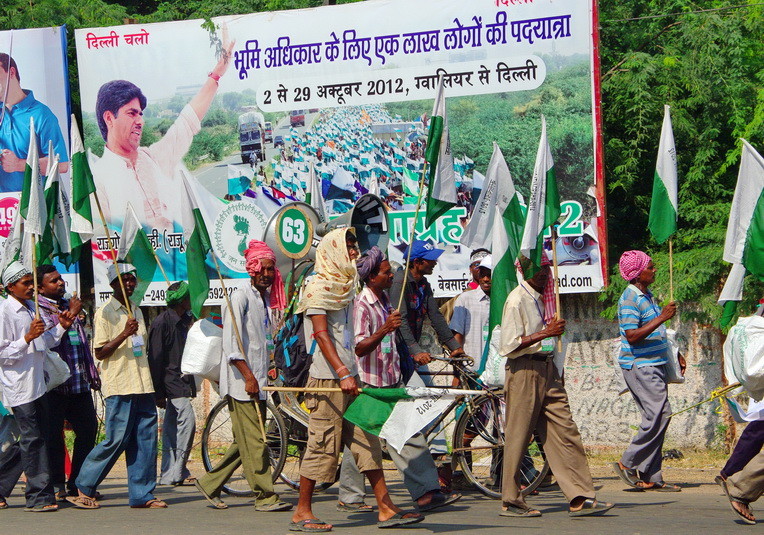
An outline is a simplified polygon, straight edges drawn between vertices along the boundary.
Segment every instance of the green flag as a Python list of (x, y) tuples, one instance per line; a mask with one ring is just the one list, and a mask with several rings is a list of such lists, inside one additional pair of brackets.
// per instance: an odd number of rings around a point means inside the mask
[(655, 239), (659, 243), (663, 243), (676, 231), (678, 210), (678, 187), (676, 153), (670, 113), (670, 108), (667, 104), (664, 108), (664, 117), (659, 145), (658, 156), (654, 180), (649, 217), (648, 228)]
[(430, 124), (425, 159), (429, 166), (428, 182), (429, 192), (427, 198), (425, 226), (429, 227), (441, 216), (457, 204), (456, 180), (453, 165), (453, 158), (450, 145), (450, 140), (442, 75), (439, 79), (437, 92)]
[(153, 280), (157, 267), (156, 259), (153, 252), (153, 248), (134, 211), (132, 205), (128, 202), (117, 254), (118, 261), (127, 262), (136, 267), (137, 286), (133, 295), (138, 304), (142, 301), (149, 286)]
[(75, 118), (72, 114), (71, 129), (71, 204), (70, 216), (71, 220), (71, 258), (73, 263), (79, 260), (83, 247), (93, 236), (93, 222), (90, 195), (96, 191), (95, 186), (85, 150)]
[(183, 227), (189, 288), (191, 297), (192, 311), (196, 318), (200, 317), (202, 307), (208, 296), (210, 284), (205, 261), (207, 255), (212, 249), (210, 238), (194, 192), (186, 177), (183, 173), (183, 185), (181, 189), (181, 220)]

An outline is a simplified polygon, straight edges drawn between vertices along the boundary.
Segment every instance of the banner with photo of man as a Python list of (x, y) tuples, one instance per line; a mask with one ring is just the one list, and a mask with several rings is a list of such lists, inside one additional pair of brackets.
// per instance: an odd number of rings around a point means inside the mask
[[(597, 171), (592, 0), (549, 0), (542, 3), (511, 3), (500, 0), (376, 0), (321, 8), (214, 18), (211, 25), (193, 21), (83, 29), (75, 31), (86, 144), (91, 153), (92, 169), (113, 241), (119, 238), (128, 200), (136, 212), (171, 282), (186, 277), (178, 191), (184, 173), (197, 193), (221, 265), (233, 288), (248, 283), (241, 252), (249, 239), (260, 238), (270, 216), (285, 202), (322, 198), (329, 219), (350, 211), (363, 193), (377, 193), (389, 208), (391, 259), (400, 261), (410, 234), (437, 81), (443, 77), (458, 204), (426, 228), (423, 209), (414, 234), (448, 248), (431, 279), (437, 296), (456, 295), (470, 282), (469, 250), (459, 243), (483, 184), (495, 141), (501, 146), (518, 191), (528, 195), (541, 128), (541, 114), (545, 115), (563, 206), (558, 242), (563, 292), (598, 291), (603, 284), (601, 227), (602, 184)], [(105, 280), (108, 239), (102, 234), (95, 239), (97, 296), (104, 300), (110, 290)], [(143, 301), (147, 304), (162, 304), (167, 283), (159, 270)], [(209, 303), (221, 302), (220, 285), (212, 284)]]
[[(67, 204), (70, 197), (69, 168), (69, 82), (66, 49), (67, 44), (65, 26), (57, 27), (2, 31), (0, 35), (0, 99), (4, 103), (0, 112), (0, 248), (9, 235), (18, 206), (24, 179), (24, 172), (30, 144), (30, 118), (33, 122), (38, 152), (40, 173), (45, 181), (51, 163), (57, 158), (62, 201)], [(68, 269), (56, 260), (55, 264), (67, 283), (67, 291), (72, 292), (79, 290), (79, 281), (75, 265)], [(62, 210), (68, 211), (67, 205)]]

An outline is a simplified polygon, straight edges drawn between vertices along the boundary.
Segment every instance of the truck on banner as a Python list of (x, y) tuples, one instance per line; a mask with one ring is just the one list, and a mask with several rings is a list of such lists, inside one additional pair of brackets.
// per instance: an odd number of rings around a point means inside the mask
[[(409, 241), (428, 128), (438, 78), (443, 77), (459, 203), (428, 229), (419, 221), (414, 234), (447, 248), (430, 280), (438, 297), (458, 294), (471, 280), (468, 249), (458, 243), (479, 194), (495, 140), (503, 151), (519, 192), (528, 195), (541, 128), (541, 114), (545, 115), (564, 209), (557, 244), (563, 293), (598, 291), (604, 284), (604, 195), (598, 151), (597, 92), (594, 85), (596, 12), (592, 0), (532, 0), (511, 5), (495, 0), (373, 0), (311, 9), (220, 17), (205, 25), (202, 20), (82, 29), (75, 31), (86, 144), (91, 153), (92, 169), (111, 236), (98, 235), (94, 241), (96, 290), (99, 303), (111, 293), (106, 278), (108, 240), (118, 241), (128, 202), (134, 208), (171, 282), (187, 277), (178, 199), (181, 172), (189, 175), (199, 196), (215, 248), (232, 289), (248, 283), (241, 252), (250, 238), (260, 239), (270, 217), (285, 201), (305, 200), (314, 172), (319, 184), (328, 218), (348, 212), (363, 193), (377, 192), (389, 209), (390, 255), (396, 261)], [(244, 148), (253, 132), (241, 130), (241, 116), (272, 124), (272, 136), (255, 131), (264, 150)], [(159, 270), (142, 303), (162, 305), (167, 284)], [(212, 283), (209, 305), (221, 302), (220, 284)]]
[[(30, 118), (34, 119), (36, 140), (39, 154), (40, 173), (44, 182), (50, 164), (57, 155), (59, 163), (58, 167), (63, 201), (67, 204), (70, 197), (69, 162), (69, 82), (66, 50), (67, 44), (65, 26), (57, 27), (2, 31), (0, 35), (0, 99), (3, 103), (0, 113), (0, 249), (8, 237), (17, 211), (23, 183), (25, 165), (30, 143)], [(76, 264), (69, 268), (58, 262), (54, 262), (66, 282), (68, 292), (79, 291), (79, 280)]]

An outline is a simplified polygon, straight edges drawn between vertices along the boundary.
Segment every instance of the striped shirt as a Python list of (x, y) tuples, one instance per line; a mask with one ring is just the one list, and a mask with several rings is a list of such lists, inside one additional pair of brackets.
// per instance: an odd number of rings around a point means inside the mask
[[(368, 354), (357, 358), (361, 381), (372, 386), (379, 387), (396, 385), (401, 381), (400, 362), (395, 343), (395, 332), (385, 336), (380, 344)], [(356, 345), (373, 334), (382, 327), (388, 316), (389, 303), (385, 294), (384, 302), (379, 299), (370, 288), (364, 287), (355, 299), (355, 305), (354, 328)]]
[(666, 353), (668, 349), (665, 326), (661, 325), (641, 341), (631, 344), (627, 341), (625, 331), (642, 327), (660, 315), (661, 309), (655, 302), (651, 292), (642, 293), (635, 285), (629, 285), (623, 293), (618, 304), (618, 313), (621, 342), (621, 348), (618, 361), (622, 369), (631, 369), (635, 363), (638, 368), (649, 366), (659, 366), (667, 363)]

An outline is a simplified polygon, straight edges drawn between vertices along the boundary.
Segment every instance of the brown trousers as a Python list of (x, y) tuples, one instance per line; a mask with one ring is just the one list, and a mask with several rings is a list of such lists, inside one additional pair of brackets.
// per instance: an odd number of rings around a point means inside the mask
[(551, 469), (561, 489), (569, 502), (579, 496), (595, 498), (595, 490), (578, 429), (572, 418), (567, 395), (553, 362), (532, 360), (527, 355), (508, 360), (506, 367), (505, 392), (506, 398), (506, 417), (502, 488), (502, 503), (524, 508), (526, 504), (521, 494), (516, 477), (507, 477), (512, 474), (517, 474), (523, 457), (529, 445), (533, 432), (536, 431)]
[(764, 450), (759, 453), (740, 471), (734, 474), (727, 479), (727, 483), (729, 490), (731, 496), (747, 503), (757, 501), (764, 491)]

